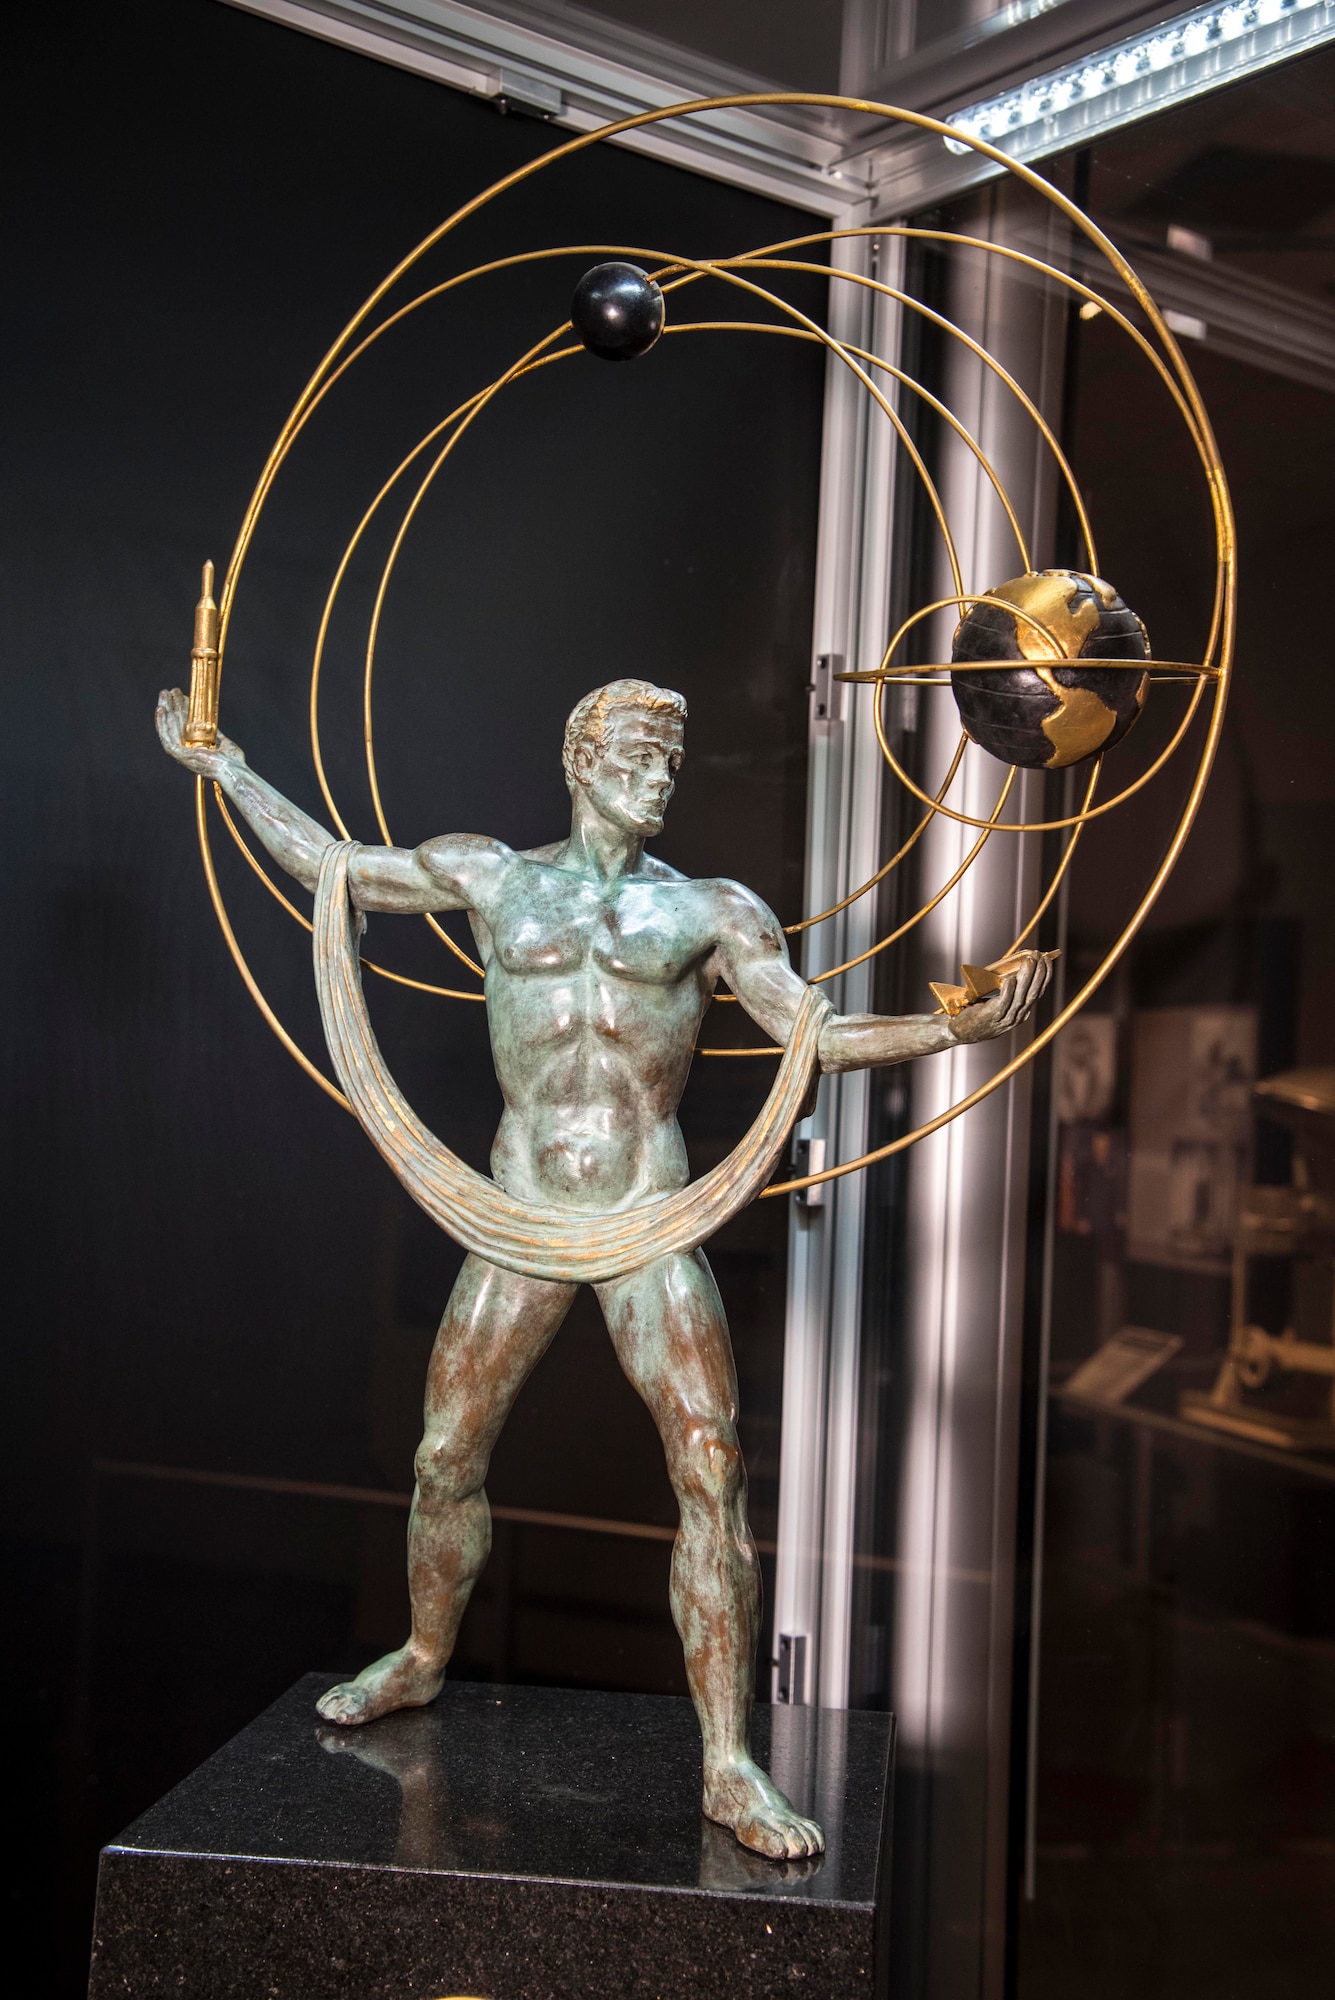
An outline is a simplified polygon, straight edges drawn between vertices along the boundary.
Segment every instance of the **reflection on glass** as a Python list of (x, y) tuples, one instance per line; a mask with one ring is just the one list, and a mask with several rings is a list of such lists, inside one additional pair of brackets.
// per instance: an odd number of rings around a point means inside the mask
[[(1242, 590), (1236, 689), (1205, 809), (1162, 904), (1017, 1112), (1014, 1170), (1029, 1187), (1022, 1338), (1010, 1350), (1005, 1287), (1019, 1281), (963, 1203), (939, 1266), (941, 1336), (930, 1352), (919, 1338), (924, 1218), (950, 1210), (944, 1182), (996, 1136), (965, 1124), (955, 1164), (925, 1148), (868, 1187), (852, 1699), (899, 1710), (907, 1744), (897, 1801), (900, 1929), (920, 1923), (905, 1991), (949, 1990), (1017, 1933), (1019, 2000), (1117, 2000), (1137, 1989), (1167, 1999), (1283, 2000), (1329, 1986), (1335, 1941), (1335, 1020), (1328, 1000), (1335, 955), (1335, 688), (1319, 642), (1335, 497), (1335, 53), (1326, 51), (1133, 128), (1043, 169), (1109, 232), (1167, 307), (1212, 415), (1238, 514)], [(1054, 421), (1088, 500), (1103, 570), (1137, 607), (1164, 657), (1190, 658), (1209, 619), (1208, 524), (1165, 410), (1132, 401), (1130, 361), (1106, 313), (1072, 311), (1033, 330), (1018, 371)], [(1061, 940), (1068, 983), (1097, 966), (1125, 918), (1127, 889), (1162, 852), (1176, 803), (1170, 796), (1134, 822), (1091, 824), (1071, 867)], [(962, 301), (1008, 339), (1033, 306), (972, 274), (964, 256), (917, 245), (912, 280), (949, 313)], [(914, 218), (923, 228), (997, 230), (1029, 253), (1080, 258), (1016, 205), (988, 196)], [(928, 597), (924, 526), (904, 510), (897, 527), (897, 587), (909, 603)], [(1077, 562), (1072, 523), (1037, 494), (1034, 533), (1048, 563)], [(930, 727), (926, 704), (903, 699), (886, 720), (910, 768)], [(914, 1121), (891, 1080), (872, 1103), (873, 1144)], [(947, 365), (926, 333), (909, 329), (907, 367), (939, 388)], [(920, 966), (884, 966), (875, 1005), (904, 1005)], [(1004, 420), (978, 399), (985, 444), (1005, 449)], [(990, 1272), (989, 1320), (960, 1308)], [(1017, 1454), (1014, 1518), (1006, 1514), (1007, 1439)], [(1166, 702), (1146, 708), (1142, 748), (1167, 721)]]
[[(1240, 618), (1238, 683), (1211, 798), (1163, 908), (1054, 1064), (1049, 1377), (1031, 1900), (1020, 1905), (1020, 2000), (1073, 1990), (1101, 1999), (1137, 1987), (1178, 2000), (1225, 1989), (1238, 2000), (1272, 2000), (1327, 1985), (1335, 1950), (1335, 1367), (1332, 1321), (1335, 1035), (1326, 996), (1335, 943), (1328, 856), (1335, 851), (1335, 708), (1329, 676), (1304, 640), (1299, 577), (1324, 564), (1335, 528), (1330, 482), (1315, 470), (1335, 446), (1335, 62), (1325, 53), (1127, 132), (1055, 170), (1081, 180), (1093, 211), (1177, 310), (1230, 474), (1246, 585)], [(1160, 440), (1100, 416), (1119, 379), (1113, 347), (1097, 319), (1072, 328), (1067, 351), (1067, 442), (1096, 505), (1103, 558), (1119, 577), (1150, 573), (1191, 536), (1178, 502), (1187, 471)], [(1067, 948), (1075, 963), (1097, 955), (1110, 931), (1119, 867), (1137, 860), (1097, 835), (1072, 877)], [(1138, 607), (1164, 640), (1199, 615), (1183, 566)], [(1299, 365), (1297, 328), (1311, 324), (1318, 362)]]

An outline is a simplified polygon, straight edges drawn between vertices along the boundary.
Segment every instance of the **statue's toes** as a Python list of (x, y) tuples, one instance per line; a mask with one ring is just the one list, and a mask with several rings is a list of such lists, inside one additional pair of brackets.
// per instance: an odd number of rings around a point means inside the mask
[(824, 1838), (817, 1824), (795, 1815), (761, 1811), (736, 1828), (737, 1837), (743, 1845), (774, 1860), (800, 1860), (820, 1854), (824, 1848)]
[(788, 1844), (786, 1832), (767, 1815), (757, 1815), (738, 1824), (735, 1830), (738, 1841), (747, 1848), (775, 1860), (786, 1860), (793, 1851)]
[(344, 1726), (354, 1725), (363, 1719), (364, 1703), (360, 1691), (351, 1684), (340, 1684), (327, 1692), (316, 1703), (318, 1713), (327, 1721)]

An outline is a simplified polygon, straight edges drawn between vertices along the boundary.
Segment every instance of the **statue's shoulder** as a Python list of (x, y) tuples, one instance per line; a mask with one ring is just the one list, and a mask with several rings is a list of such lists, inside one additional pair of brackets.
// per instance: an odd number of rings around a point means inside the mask
[(559, 865), (568, 843), (565, 838), (535, 848), (515, 851), (515, 860), (540, 865)]
[(732, 879), (721, 878), (700, 878), (698, 885), (722, 906), (753, 911), (765, 911), (766, 907), (758, 896), (746, 886)]
[(641, 858), (637, 874), (638, 879), (658, 883), (673, 885), (681, 885), (691, 883), (693, 879), (654, 856), (644, 853)]
[(641, 864), (640, 876), (683, 893), (686, 901), (695, 911), (698, 919), (720, 935), (733, 934), (751, 935), (775, 927), (776, 921), (762, 900), (742, 884), (726, 878), (692, 877), (646, 855)]
[(710, 878), (699, 881), (698, 887), (707, 894), (712, 915), (722, 935), (730, 935), (735, 939), (754, 941), (780, 932), (778, 922), (770, 909), (756, 893), (741, 883), (727, 878)]
[(487, 836), (467, 834), (448, 834), (429, 839), (417, 849), (418, 857), (431, 873), (452, 877), (469, 864), (502, 862), (515, 859), (514, 851), (500, 840)]

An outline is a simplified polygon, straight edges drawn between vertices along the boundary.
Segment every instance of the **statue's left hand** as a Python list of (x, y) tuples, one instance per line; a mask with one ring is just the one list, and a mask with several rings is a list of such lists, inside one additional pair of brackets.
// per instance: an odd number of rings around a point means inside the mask
[(951, 1032), (957, 1041), (968, 1044), (980, 1043), (1006, 1034), (1020, 1024), (1034, 1010), (1048, 983), (1056, 953), (1028, 952), (1016, 955), (1024, 960), (1018, 968), (1004, 977), (997, 993), (963, 1008), (950, 1022)]

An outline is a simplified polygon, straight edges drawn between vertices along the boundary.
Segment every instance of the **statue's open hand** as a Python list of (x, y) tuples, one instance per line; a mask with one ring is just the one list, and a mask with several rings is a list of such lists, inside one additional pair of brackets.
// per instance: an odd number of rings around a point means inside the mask
[(963, 1008), (951, 1021), (951, 1030), (956, 1040), (968, 1044), (980, 1043), (1006, 1034), (1027, 1018), (1037, 1004), (1049, 982), (1056, 953), (1028, 952), (1016, 955), (1024, 960), (1017, 969), (1004, 977), (997, 993)]
[(189, 711), (189, 698), (179, 689), (162, 690), (157, 704), (156, 721), (158, 734), (164, 748), (171, 757), (199, 775), (214, 776), (221, 760), (245, 763), (244, 753), (238, 745), (220, 734), (215, 748), (187, 745), (184, 740), (184, 731)]

